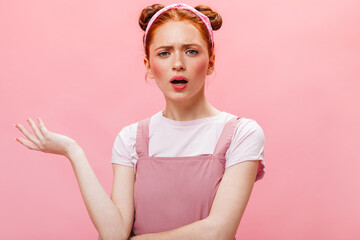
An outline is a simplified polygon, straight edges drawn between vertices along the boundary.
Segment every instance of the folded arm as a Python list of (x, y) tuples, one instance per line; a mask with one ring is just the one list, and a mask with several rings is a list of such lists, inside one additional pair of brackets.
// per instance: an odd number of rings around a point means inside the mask
[(253, 160), (239, 163), (227, 168), (220, 183), (215, 197), (208, 217), (190, 224), (165, 232), (145, 234), (129, 238), (129, 240), (151, 240), (155, 239), (160, 240), (181, 240), (185, 239), (190, 240), (233, 240), (235, 236), (252, 191), (258, 169), (259, 161), (254, 161)]

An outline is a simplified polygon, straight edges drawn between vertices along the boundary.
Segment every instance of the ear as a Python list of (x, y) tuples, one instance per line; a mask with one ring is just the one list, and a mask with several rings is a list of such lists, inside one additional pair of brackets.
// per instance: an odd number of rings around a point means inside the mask
[(154, 75), (151, 68), (149, 60), (148, 61), (147, 57), (144, 58), (144, 63), (147, 73), (148, 76), (152, 79), (154, 79)]
[(211, 75), (213, 73), (215, 65), (215, 54), (214, 54), (210, 57), (209, 61), (207, 73), (207, 75)]

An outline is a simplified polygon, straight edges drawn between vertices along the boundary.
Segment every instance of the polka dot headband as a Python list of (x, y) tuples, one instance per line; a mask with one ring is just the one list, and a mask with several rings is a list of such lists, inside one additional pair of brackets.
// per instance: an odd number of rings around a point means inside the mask
[(154, 14), (150, 20), (145, 31), (144, 44), (144, 48), (146, 44), (146, 38), (149, 30), (151, 26), (158, 16), (164, 12), (171, 9), (185, 9), (190, 11), (199, 16), (202, 21), (204, 22), (207, 29), (209, 33), (211, 44), (213, 47), (213, 32), (209, 18), (205, 15), (199, 11), (192, 7), (184, 3), (176, 3), (167, 6), (161, 9)]

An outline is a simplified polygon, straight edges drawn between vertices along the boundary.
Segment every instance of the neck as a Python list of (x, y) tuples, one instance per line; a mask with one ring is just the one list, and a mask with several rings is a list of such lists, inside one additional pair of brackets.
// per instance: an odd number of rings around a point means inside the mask
[(202, 118), (214, 116), (221, 112), (211, 105), (206, 99), (204, 91), (200, 91), (200, 94), (189, 99), (180, 101), (174, 101), (166, 98), (166, 107), (163, 112), (164, 116), (170, 119), (178, 121), (188, 121), (197, 119)]

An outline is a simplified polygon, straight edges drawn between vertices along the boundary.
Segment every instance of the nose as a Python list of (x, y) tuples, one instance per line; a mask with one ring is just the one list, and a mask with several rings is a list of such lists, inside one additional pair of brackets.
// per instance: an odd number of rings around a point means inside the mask
[(173, 64), (173, 70), (179, 71), (180, 70), (185, 70), (185, 65), (183, 57), (181, 54), (182, 53), (174, 52), (173, 57), (174, 55)]

